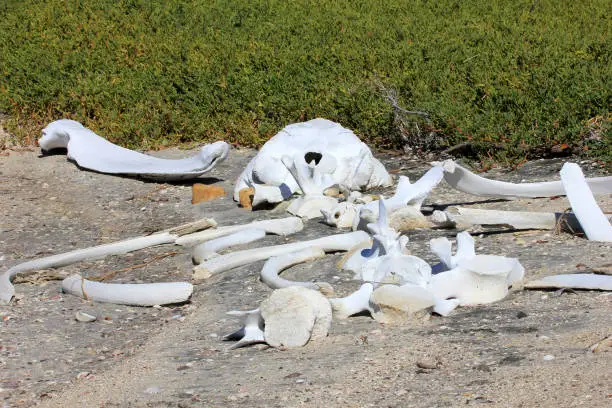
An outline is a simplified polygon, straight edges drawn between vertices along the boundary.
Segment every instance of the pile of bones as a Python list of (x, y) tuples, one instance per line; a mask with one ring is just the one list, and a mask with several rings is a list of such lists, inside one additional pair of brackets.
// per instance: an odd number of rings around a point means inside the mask
[[(333, 319), (345, 319), (358, 313), (368, 313), (379, 322), (401, 324), (424, 318), (433, 313), (448, 316), (456, 307), (487, 304), (504, 298), (511, 287), (546, 288), (575, 288), (612, 290), (612, 276), (593, 274), (556, 275), (523, 284), (524, 270), (518, 259), (476, 253), (473, 237), (466, 230), (457, 234), (454, 254), (451, 242), (445, 237), (431, 239), (429, 248), (441, 261), (433, 266), (408, 251), (408, 238), (399, 232), (419, 228), (468, 228), (474, 225), (500, 224), (519, 229), (552, 229), (559, 226), (559, 213), (501, 211), (453, 207), (425, 216), (420, 208), (430, 192), (443, 180), (457, 190), (479, 196), (501, 198), (567, 196), (573, 211), (565, 217), (565, 224), (574, 229), (580, 228), (589, 240), (612, 242), (612, 227), (609, 219), (596, 204), (593, 195), (612, 193), (612, 177), (585, 179), (578, 165), (566, 162), (560, 173), (561, 181), (516, 184), (487, 179), (473, 173), (451, 160), (436, 163), (415, 183), (400, 175), (393, 195), (388, 198), (364, 194), (367, 189), (392, 186), (393, 179), (364, 143), (349, 130), (329, 120), (316, 119), (306, 122), (289, 125), (266, 143), (241, 174), (235, 184), (234, 199), (255, 208), (285, 202), (291, 217), (257, 221), (245, 225), (219, 226), (211, 219), (205, 219), (150, 235), (32, 260), (9, 268), (0, 277), (0, 302), (10, 302), (15, 293), (12, 281), (16, 274), (46, 268), (53, 268), (169, 243), (189, 248), (194, 260), (193, 279), (196, 283), (221, 272), (258, 261), (265, 261), (260, 273), (260, 280), (275, 291), (255, 309), (228, 313), (243, 318), (244, 326), (224, 339), (236, 341), (232, 348), (255, 343), (287, 348), (303, 346), (308, 342), (326, 337)], [(229, 147), (224, 141), (205, 146), (196, 156), (178, 160), (159, 159), (114, 145), (78, 123), (70, 120), (60, 120), (47, 125), (39, 142), (44, 151), (67, 148), (68, 157), (84, 168), (106, 173), (130, 175), (162, 181), (190, 179), (207, 172), (228, 155)], [(186, 302), (192, 294), (192, 283), (110, 284), (90, 281), (75, 273), (62, 281), (63, 291), (94, 301), (147, 306)], [(337, 298), (331, 285), (325, 282), (291, 281), (278, 276), (287, 268), (341, 251), (347, 252), (337, 267), (354, 273), (354, 278), (363, 282), (358, 290), (346, 297)], [(223, 253), (219, 252), (230, 247), (252, 243), (268, 234), (284, 236), (300, 232), (308, 220), (321, 218), (331, 227), (352, 231), (310, 240)]]

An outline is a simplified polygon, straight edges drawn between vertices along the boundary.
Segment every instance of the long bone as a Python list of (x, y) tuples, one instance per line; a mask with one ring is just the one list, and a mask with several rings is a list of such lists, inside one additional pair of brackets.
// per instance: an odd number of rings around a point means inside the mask
[(230, 146), (225, 142), (220, 141), (204, 146), (198, 154), (188, 158), (175, 160), (158, 158), (127, 149), (116, 145), (99, 136), (76, 121), (64, 119), (52, 122), (42, 131), (43, 135), (39, 142), (40, 147), (45, 151), (60, 148), (68, 148), (68, 158), (76, 161), (79, 166), (103, 173), (133, 175), (148, 179), (163, 180), (180, 180), (194, 178), (210, 170), (218, 163), (226, 159)]
[(560, 172), (562, 182), (568, 199), (571, 205), (572, 209), (589, 240), (608, 242), (612, 242), (612, 226), (607, 218), (597, 204), (580, 168), (576, 163), (565, 163)]
[[(475, 225), (488, 226), (500, 226), (509, 227), (515, 229), (533, 229), (552, 230), (558, 228), (568, 231), (580, 231), (582, 228), (575, 215), (570, 213), (533, 212), (517, 211), (509, 211), (478, 209), (464, 207), (452, 206), (443, 211), (435, 210), (430, 219), (435, 226), (441, 228), (451, 228), (464, 229), (469, 228)], [(607, 216), (608, 220), (612, 221), (612, 216)]]
[(314, 259), (320, 258), (325, 256), (325, 252), (319, 248), (315, 247), (310, 247), (305, 249), (293, 252), (268, 259), (264, 265), (260, 273), (260, 280), (274, 290), (286, 287), (297, 286), (305, 287), (319, 291), (325, 295), (329, 295), (333, 294), (333, 288), (328, 283), (322, 282), (304, 282), (292, 281), (279, 277), (280, 272), (294, 265)]
[(76, 274), (65, 278), (62, 282), (62, 288), (64, 292), (93, 301), (127, 305), (144, 306), (151, 306), (167, 304), (179, 303), (187, 301), (191, 295), (193, 290), (193, 285), (186, 282), (173, 282), (142, 284), (118, 284), (95, 282), (84, 279), (82, 276)]
[(8, 303), (14, 295), (15, 291), (11, 281), (18, 273), (22, 273), (28, 271), (50, 268), (58, 268), (86, 260), (94, 260), (103, 258), (110, 255), (119, 255), (145, 248), (158, 245), (173, 243), (184, 233), (189, 233), (194, 230), (210, 228), (216, 226), (216, 222), (212, 219), (204, 219), (150, 235), (87, 248), (74, 250), (69, 252), (32, 260), (11, 267), (0, 276), (0, 303)]
[(553, 288), (557, 289), (562, 288), (596, 290), (601, 290), (612, 291), (612, 276), (593, 274), (562, 274), (543, 277), (543, 278), (525, 283), (524, 287), (527, 289), (548, 289)]
[[(433, 162), (432, 165), (444, 168), (444, 180), (454, 188), (460, 191), (478, 196), (507, 198), (528, 197), (546, 197), (566, 194), (565, 190), (561, 181), (526, 183), (519, 184), (488, 179), (484, 178), (473, 173), (451, 160), (447, 160), (442, 162)], [(612, 193), (612, 176), (586, 179), (593, 194), (603, 194)]]
[(368, 242), (370, 238), (368, 234), (362, 231), (334, 235), (312, 240), (246, 250), (230, 253), (213, 258), (193, 268), (193, 279), (198, 281), (227, 270), (248, 264), (310, 247), (320, 247), (324, 252), (342, 251), (346, 251), (364, 242)]
[(258, 229), (263, 230), (268, 234), (272, 234), (284, 236), (298, 232), (302, 230), (304, 225), (302, 220), (298, 217), (286, 217), (286, 218), (256, 221), (246, 224), (219, 227), (213, 230), (202, 231), (180, 237), (174, 242), (178, 245), (188, 247), (210, 240), (248, 229)]
[(247, 229), (208, 241), (195, 246), (192, 251), (192, 256), (194, 264), (199, 264), (211, 258), (220, 255), (216, 252), (237, 245), (241, 245), (253, 242), (262, 238), (266, 235), (266, 231), (261, 229), (256, 229)]

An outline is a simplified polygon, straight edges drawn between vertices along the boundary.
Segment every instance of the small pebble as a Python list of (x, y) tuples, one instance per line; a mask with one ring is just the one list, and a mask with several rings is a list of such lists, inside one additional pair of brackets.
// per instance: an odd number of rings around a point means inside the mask
[(544, 355), (543, 358), (544, 361), (550, 361), (556, 358), (552, 355)]
[(161, 388), (157, 387), (150, 387), (146, 389), (145, 388), (144, 393), (149, 394), (157, 394), (161, 392)]
[(92, 315), (79, 311), (75, 313), (75, 318), (77, 321), (84, 322), (92, 322), (96, 320), (97, 318), (96, 316)]

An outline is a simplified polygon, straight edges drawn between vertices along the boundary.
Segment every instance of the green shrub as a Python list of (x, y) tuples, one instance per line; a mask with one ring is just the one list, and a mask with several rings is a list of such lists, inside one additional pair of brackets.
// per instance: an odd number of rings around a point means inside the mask
[[(0, 5), (0, 111), (12, 116), (12, 130), (23, 137), (34, 134), (50, 120), (67, 117), (79, 121), (113, 141), (129, 147), (150, 148), (220, 139), (256, 147), (288, 123), (319, 117), (335, 120), (354, 130), (367, 141), (383, 147), (395, 147), (407, 142), (416, 148), (448, 147), (469, 140), (481, 155), (519, 157), (542, 148), (564, 144), (600, 158), (608, 159), (612, 148), (609, 135), (612, 79), (609, 0), (540, 0), (518, 1), (474, 0), (284, 1), (204, 0), (57, 0), (35, 1), (5, 0)], [(400, 108), (428, 114), (406, 116)]]

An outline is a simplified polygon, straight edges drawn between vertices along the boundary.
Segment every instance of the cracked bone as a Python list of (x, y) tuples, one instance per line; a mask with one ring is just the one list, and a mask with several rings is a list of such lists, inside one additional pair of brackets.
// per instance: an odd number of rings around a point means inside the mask
[(296, 242), (287, 244), (238, 251), (213, 258), (193, 268), (193, 279), (196, 281), (209, 278), (211, 276), (230, 269), (267, 259), (274, 256), (278, 256), (310, 247), (317, 247), (326, 252), (346, 251), (363, 242), (369, 242), (370, 238), (368, 234), (362, 231), (333, 235), (307, 241)]
[(261, 315), (261, 310), (258, 308), (250, 311), (233, 311), (227, 312), (228, 315), (237, 316), (245, 316), (244, 323), (242, 328), (223, 337), (223, 340), (228, 341), (238, 341), (228, 349), (231, 350), (253, 344), (261, 343), (265, 343), (264, 334), (264, 321)]
[(99, 136), (76, 121), (63, 119), (51, 123), (42, 131), (43, 135), (39, 142), (40, 147), (45, 151), (60, 148), (67, 148), (69, 159), (73, 160), (81, 167), (103, 173), (130, 175), (149, 179), (169, 181), (195, 178), (209, 171), (228, 156), (229, 146), (226, 142), (219, 141), (202, 147), (199, 153), (191, 157), (176, 160), (159, 158), (147, 155), (118, 146)]
[(95, 282), (84, 279), (82, 276), (76, 274), (65, 278), (62, 282), (62, 290), (67, 293), (92, 301), (139, 306), (150, 306), (179, 303), (187, 301), (191, 295), (193, 290), (193, 285), (186, 282), (173, 282), (142, 284), (118, 284)]
[(309, 247), (304, 249), (293, 252), (268, 259), (264, 265), (260, 273), (260, 280), (271, 288), (277, 289), (294, 286), (300, 286), (319, 291), (327, 296), (333, 295), (333, 288), (328, 283), (322, 282), (300, 282), (287, 280), (279, 277), (280, 272), (292, 266), (311, 260), (323, 257), (325, 256), (325, 252), (319, 248), (315, 247)]
[(309, 219), (321, 217), (323, 210), (329, 210), (338, 203), (338, 199), (324, 195), (324, 190), (334, 183), (330, 174), (336, 168), (336, 160), (331, 156), (327, 154), (322, 154), (318, 166), (314, 160), (310, 163), (305, 163), (304, 159), (300, 153), (292, 158), (288, 156), (283, 156), (281, 160), (298, 184), (303, 194), (291, 203), (287, 211), (292, 214)]
[(573, 211), (588, 239), (593, 241), (612, 242), (612, 226), (607, 218), (597, 204), (580, 168), (576, 163), (565, 163), (560, 172), (562, 182), (568, 199)]
[[(336, 167), (332, 174), (333, 184), (346, 185), (352, 190), (357, 190), (390, 185), (392, 179), (382, 164), (374, 158), (368, 147), (355, 136), (353, 132), (332, 121), (318, 118), (307, 122), (292, 124), (286, 127), (264, 144), (256, 156), (251, 160), (235, 183), (234, 200), (238, 200), (238, 192), (244, 188), (255, 187), (257, 193), (257, 186), (262, 185), (274, 186), (291, 194), (300, 190), (298, 184), (281, 161), (283, 156), (293, 157), (297, 154), (307, 156), (310, 152), (309, 158), (324, 154), (333, 156), (336, 160)], [(281, 193), (275, 195), (276, 199), (285, 196)]]
[(303, 346), (310, 341), (321, 340), (327, 336), (332, 320), (332, 308), (327, 298), (317, 291), (299, 286), (294, 286), (275, 290), (269, 298), (262, 302), (260, 309), (265, 324), (264, 335), (266, 343), (273, 347), (295, 348)]
[(524, 288), (529, 289), (561, 289), (565, 288), (570, 289), (578, 289), (597, 290), (612, 291), (612, 276), (593, 274), (562, 274), (560, 275), (556, 275), (548, 276), (532, 281), (525, 283)]
[(285, 236), (301, 231), (303, 228), (303, 221), (298, 217), (286, 217), (286, 218), (256, 221), (246, 224), (219, 227), (213, 230), (202, 231), (182, 236), (176, 239), (176, 244), (181, 246), (188, 247), (207, 241), (232, 234), (249, 229), (257, 229), (264, 230), (267, 234), (271, 234)]
[(387, 285), (383, 285), (373, 291), (369, 301), (371, 313), (374, 319), (381, 323), (389, 324), (413, 322), (420, 318), (428, 317), (431, 310), (436, 303), (435, 297), (425, 287), (408, 284), (403, 286)]
[(464, 306), (484, 304), (494, 302), (503, 298), (507, 295), (509, 286), (523, 278), (524, 270), (517, 259), (491, 255), (477, 255), (468, 259), (458, 259), (457, 267), (448, 271), (433, 275), (428, 288), (437, 299), (443, 300), (454, 298), (458, 300), (458, 305)]
[(174, 243), (184, 233), (189, 233), (194, 230), (210, 228), (216, 226), (216, 222), (212, 219), (205, 219), (156, 233), (143, 237), (139, 237), (93, 247), (75, 250), (29, 261), (11, 267), (0, 276), (0, 303), (8, 303), (14, 295), (15, 291), (11, 281), (18, 273), (40, 269), (57, 268), (69, 265), (86, 260), (94, 260), (103, 258), (110, 255), (119, 255), (145, 248), (158, 245)]
[[(545, 197), (565, 195), (565, 190), (561, 181), (540, 182), (530, 183), (515, 183), (493, 180), (481, 177), (469, 171), (452, 160), (446, 160), (442, 162), (433, 162), (432, 165), (440, 167), (444, 169), (444, 179), (449, 185), (458, 190), (469, 194), (486, 197), (512, 198), (523, 197), (528, 198)], [(586, 179), (593, 194), (605, 194), (612, 193), (612, 176)]]
[(217, 251), (238, 245), (242, 245), (250, 243), (260, 239), (266, 235), (266, 231), (262, 229), (250, 228), (208, 241), (202, 243), (195, 246), (192, 250), (192, 259), (195, 264), (199, 264), (209, 259), (219, 255)]
[(333, 298), (329, 299), (332, 309), (334, 318), (341, 319), (345, 319), (353, 315), (366, 311), (370, 312), (370, 305), (369, 301), (374, 289), (373, 285), (370, 283), (364, 283), (358, 290), (347, 296), (342, 298)]
[[(508, 211), (479, 209), (452, 206), (443, 211), (435, 210), (430, 218), (435, 226), (441, 228), (451, 228), (464, 229), (469, 228), (475, 225), (488, 226), (503, 226), (515, 229), (532, 229), (553, 230), (559, 227), (564, 230), (571, 231), (581, 231), (582, 227), (574, 214), (541, 212)], [(608, 221), (612, 220), (612, 216), (608, 216)]]

